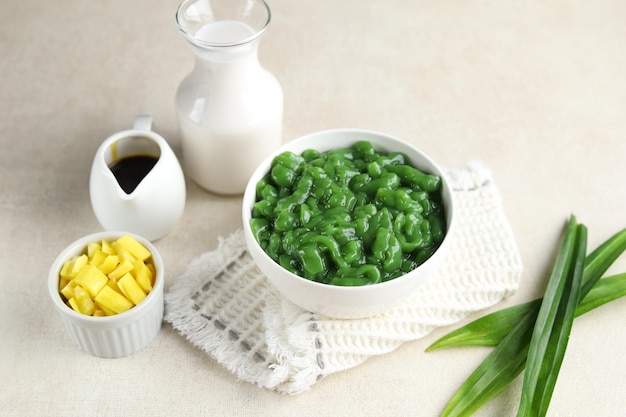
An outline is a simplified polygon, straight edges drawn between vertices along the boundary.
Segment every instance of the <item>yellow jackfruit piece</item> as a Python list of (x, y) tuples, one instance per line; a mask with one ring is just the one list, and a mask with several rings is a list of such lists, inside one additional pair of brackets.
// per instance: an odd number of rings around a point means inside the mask
[(101, 250), (108, 255), (112, 255), (116, 254), (115, 249), (111, 246), (110, 242), (104, 240), (102, 241), (101, 242)]
[(127, 273), (121, 278), (119, 280), (117, 284), (122, 292), (133, 304), (137, 305), (146, 298), (146, 294), (138, 284), (131, 274)]
[(117, 314), (117, 313), (106, 306), (104, 306), (97, 301), (96, 300), (93, 300), (95, 304), (96, 302), (96, 308), (101, 309), (105, 316), (113, 316)]
[(134, 276), (137, 283), (145, 293), (149, 293), (152, 289), (153, 285), (153, 276), (152, 272), (148, 266), (141, 260), (137, 260), (134, 265)]
[(91, 259), (94, 255), (96, 251), (101, 250), (101, 246), (100, 243), (96, 242), (92, 242), (87, 244), (87, 257)]
[(108, 275), (109, 274), (118, 266), (120, 262), (120, 258), (116, 255), (107, 255), (107, 256), (98, 267), (103, 273)]
[(75, 284), (79, 285), (89, 292), (90, 297), (95, 297), (106, 284), (108, 280), (107, 276), (101, 271), (96, 267), (92, 265), (85, 265), (76, 276), (73, 280)]
[(74, 277), (76, 277), (78, 274), (88, 262), (88, 258), (86, 254), (82, 254), (74, 259), (69, 272), (69, 276)]
[(71, 275), (71, 270), (74, 263), (74, 257), (73, 259), (66, 261), (63, 265), (61, 269), (59, 274), (61, 278), (68, 279), (74, 278)]
[(111, 310), (118, 314), (128, 310), (133, 307), (133, 303), (127, 299), (122, 295), (109, 287), (105, 285), (101, 290), (95, 297), (95, 300), (98, 304)]
[(74, 279), (75, 284), (82, 286), (86, 290), (87, 290), (92, 297), (94, 297), (105, 287), (108, 280), (107, 276), (95, 266), (86, 264), (80, 271)]
[(99, 249), (95, 249), (93, 254), (89, 257), (89, 264), (92, 265), (96, 266), (100, 266), (109, 255), (108, 255)]
[(66, 283), (60, 291), (63, 296), (68, 300), (74, 297), (74, 288), (76, 287), (76, 283), (72, 280)]
[(112, 255), (108, 255), (100, 265), (98, 265), (99, 269), (105, 274), (108, 274), (114, 270), (119, 264), (119, 258), (117, 255), (111, 254)]
[(94, 302), (96, 306), (96, 310), (100, 310), (102, 315), (107, 316), (111, 316), (117, 314), (116, 312), (97, 302), (99, 301), (95, 300), (94, 301)]
[(122, 294), (122, 293), (119, 288), (117, 284), (117, 282), (110, 280), (107, 282), (107, 286), (108, 286), (114, 290)]
[(117, 268), (108, 274), (109, 279), (116, 281), (124, 275), (129, 272), (133, 270), (134, 266), (134, 263), (127, 259), (124, 259), (117, 267)]
[(79, 313), (81, 313), (80, 308), (76, 299), (72, 297), (68, 301), (69, 306), (75, 311)]
[(72, 281), (70, 278), (64, 277), (60, 277), (59, 280), (59, 290), (60, 290), (65, 287), (68, 283)]
[(80, 285), (76, 285), (74, 289), (74, 297), (79, 307), (81, 313), (87, 315), (91, 315), (95, 312), (95, 307), (93, 302), (89, 295)]
[(119, 257), (121, 261), (123, 260), (127, 260), (133, 262), (135, 262), (136, 258), (130, 251), (123, 246), (117, 241), (115, 241), (111, 243), (111, 245), (114, 249), (116, 253)]
[(116, 241), (127, 250), (133, 254), (137, 259), (144, 261), (150, 257), (151, 255), (150, 251), (143, 245), (131, 236), (129, 235), (124, 235)]

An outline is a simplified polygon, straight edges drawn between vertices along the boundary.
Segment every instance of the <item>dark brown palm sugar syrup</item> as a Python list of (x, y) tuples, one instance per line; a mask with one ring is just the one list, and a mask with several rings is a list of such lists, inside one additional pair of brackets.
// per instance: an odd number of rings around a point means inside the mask
[(126, 194), (132, 193), (139, 184), (151, 170), (159, 159), (155, 157), (144, 155), (137, 155), (120, 159), (111, 164), (109, 168), (114, 175), (120, 186)]

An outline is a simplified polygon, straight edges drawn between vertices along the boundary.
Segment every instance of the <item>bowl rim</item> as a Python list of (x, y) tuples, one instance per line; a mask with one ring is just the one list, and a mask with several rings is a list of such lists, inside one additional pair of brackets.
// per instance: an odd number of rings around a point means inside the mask
[[(130, 232), (113, 230), (93, 233), (80, 237), (69, 244), (58, 254), (51, 266), (48, 276), (48, 289), (52, 302), (60, 313), (69, 318), (87, 325), (110, 325), (134, 320), (162, 296), (164, 285), (164, 273), (162, 257), (154, 245), (144, 237)], [(124, 235), (130, 235), (146, 247), (151, 253), (151, 257), (154, 263), (156, 273), (153, 287), (144, 300), (137, 305), (124, 312), (109, 316), (101, 316), (97, 317), (85, 315), (75, 311), (64, 302), (58, 287), (60, 270), (65, 262), (78, 254), (83, 253), (89, 243), (105, 240), (114, 240)]]
[[(242, 203), (242, 216), (244, 232), (247, 244), (252, 244), (258, 249), (257, 254), (262, 256), (264, 260), (274, 264), (290, 277), (314, 288), (322, 288), (337, 292), (343, 292), (355, 294), (396, 286), (413, 277), (413, 273), (430, 265), (437, 262), (435, 255), (448, 252), (448, 248), (451, 244), (452, 236), (456, 227), (456, 200), (450, 186), (451, 182), (444, 170), (426, 153), (412, 144), (395, 136), (373, 130), (357, 128), (335, 128), (310, 133), (296, 138), (285, 143), (269, 155), (255, 168), (245, 188)], [(361, 134), (378, 137), (401, 145), (410, 149), (418, 154), (437, 171), (436, 175), (442, 176), (442, 184), (449, 196), (449, 206), (445, 205), (447, 227), (443, 241), (431, 256), (416, 268), (394, 279), (369, 285), (359, 286), (341, 286), (328, 284), (310, 280), (286, 270), (269, 256), (260, 246), (252, 234), (249, 222), (251, 218), (251, 207), (254, 203), (256, 192), (256, 184), (266, 173), (274, 157), (300, 143), (308, 141), (315, 137), (325, 135), (344, 134), (342, 133)], [(337, 148), (331, 146), (328, 150)], [(373, 142), (374, 148), (378, 146)]]

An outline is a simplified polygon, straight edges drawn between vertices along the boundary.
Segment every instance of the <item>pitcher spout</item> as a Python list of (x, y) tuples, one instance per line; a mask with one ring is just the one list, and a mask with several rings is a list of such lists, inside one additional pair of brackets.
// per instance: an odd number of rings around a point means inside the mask
[(118, 195), (125, 200), (133, 199), (137, 194), (142, 184), (148, 177), (153, 175), (153, 171), (161, 156), (144, 154), (140, 154), (120, 159), (108, 167), (119, 187)]
[(120, 201), (132, 201), (136, 199), (137, 193), (134, 191), (130, 193), (128, 193), (118, 186), (117, 189), (117, 195)]

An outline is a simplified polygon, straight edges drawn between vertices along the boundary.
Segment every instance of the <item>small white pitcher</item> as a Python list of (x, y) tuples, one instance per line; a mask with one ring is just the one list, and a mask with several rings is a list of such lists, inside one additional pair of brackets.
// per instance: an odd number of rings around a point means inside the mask
[[(165, 139), (151, 130), (152, 118), (144, 115), (136, 118), (133, 128), (113, 134), (102, 143), (95, 155), (90, 176), (90, 199), (95, 214), (100, 224), (107, 230), (116, 230), (134, 233), (153, 241), (165, 236), (180, 218), (184, 210), (186, 195), (186, 189), (183, 171), (177, 158)], [(152, 157), (157, 161), (148, 172), (136, 179), (133, 189), (123, 188), (111, 168), (121, 160), (139, 156)], [(128, 159), (124, 162), (132, 165), (134, 159)]]

